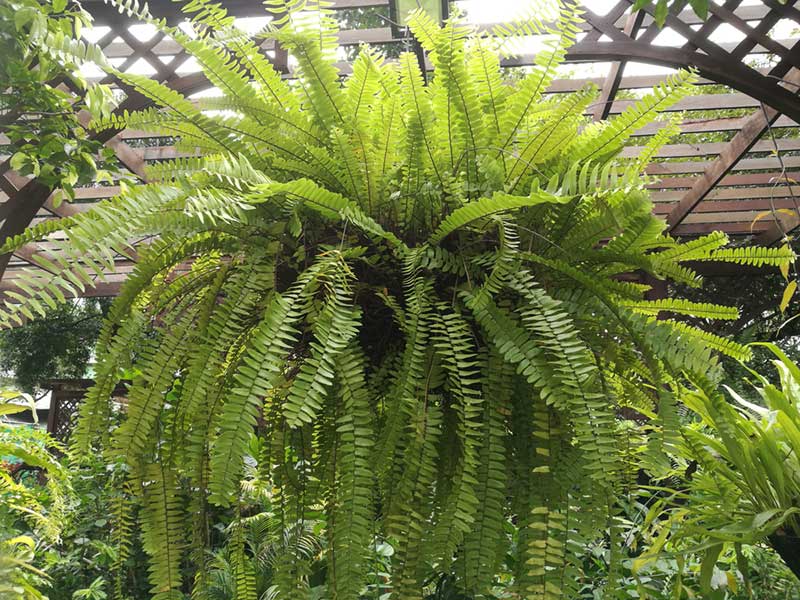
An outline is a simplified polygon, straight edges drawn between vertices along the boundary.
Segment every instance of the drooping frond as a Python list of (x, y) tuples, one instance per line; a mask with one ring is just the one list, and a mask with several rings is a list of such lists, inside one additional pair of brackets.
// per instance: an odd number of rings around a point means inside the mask
[(182, 597), (182, 579), (180, 571), (183, 552), (183, 523), (184, 513), (177, 485), (176, 475), (168, 466), (163, 464), (150, 466), (143, 475), (142, 484), (144, 501), (142, 510), (143, 546), (151, 558), (148, 575), (154, 600), (176, 600)]
[(681, 299), (664, 299), (662, 300), (632, 302), (623, 300), (620, 305), (640, 313), (654, 316), (663, 311), (678, 314), (686, 314), (701, 318), (713, 319), (732, 320), (739, 318), (738, 308), (707, 303), (696, 303)]
[(338, 387), (342, 402), (336, 422), (337, 434), (340, 438), (337, 451), (336, 479), (331, 500), (333, 532), (330, 550), (330, 564), (333, 586), (332, 597), (345, 599), (357, 596), (364, 584), (367, 557), (365, 551), (371, 542), (373, 511), (373, 498), (369, 492), (375, 481), (370, 466), (370, 461), (374, 439), (374, 433), (368, 394), (364, 378), (364, 360), (352, 344), (340, 354), (336, 367)]

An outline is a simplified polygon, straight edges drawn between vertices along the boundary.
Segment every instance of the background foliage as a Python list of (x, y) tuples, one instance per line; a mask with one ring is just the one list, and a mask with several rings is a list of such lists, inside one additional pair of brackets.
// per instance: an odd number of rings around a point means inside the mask
[(86, 377), (103, 318), (110, 301), (105, 299), (81, 299), (58, 305), (55, 309), (49, 310), (45, 316), (20, 327), (0, 332), (0, 369), (12, 375), (18, 388), (31, 393), (44, 389), (46, 380), (61, 378), (79, 379)]
[(79, 38), (81, 29), (91, 21), (78, 5), (62, 0), (43, 2), (36, 0), (9, 0), (0, 4), (0, 52), (3, 58), (0, 68), (0, 125), (9, 142), (10, 166), (22, 175), (33, 175), (42, 185), (59, 190), (54, 202), (58, 205), (62, 193), (72, 199), (75, 186), (91, 183), (99, 177), (111, 177), (107, 172), (98, 170), (98, 164), (103, 164), (113, 156), (113, 152), (91, 138), (77, 115), (83, 109), (96, 118), (108, 114), (112, 102), (111, 91), (104, 85), (88, 86), (79, 74), (79, 62), (76, 58), (54, 52), (46, 43), (47, 37), (56, 34)]

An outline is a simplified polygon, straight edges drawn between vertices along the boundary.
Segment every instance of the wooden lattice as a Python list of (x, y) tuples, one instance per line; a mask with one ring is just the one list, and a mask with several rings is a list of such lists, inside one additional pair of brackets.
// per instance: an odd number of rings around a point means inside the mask
[(73, 381), (56, 381), (50, 382), (52, 392), (47, 431), (58, 441), (64, 443), (68, 441), (76, 420), (80, 404), (91, 382), (90, 380), (77, 380)]
[[(569, 62), (611, 62), (605, 78), (563, 78), (552, 83), (551, 93), (570, 92), (592, 82), (601, 87), (601, 97), (592, 114), (597, 119), (622, 111), (632, 100), (618, 97), (618, 91), (634, 92), (657, 85), (662, 75), (624, 76), (626, 62), (634, 61), (675, 68), (692, 66), (702, 75), (699, 93), (685, 98), (670, 110), (684, 112), (681, 128), (685, 138), (663, 148), (647, 171), (664, 179), (652, 187), (656, 213), (665, 217), (674, 236), (696, 236), (719, 228), (733, 236), (755, 236), (759, 243), (773, 244), (800, 224), (797, 211), (800, 200), (800, 139), (792, 133), (800, 122), (800, 39), (779, 39), (771, 34), (779, 23), (800, 29), (800, 14), (795, 1), (763, 0), (762, 4), (742, 6), (742, 0), (725, 0), (721, 5), (710, 3), (710, 16), (704, 23), (690, 9), (672, 11), (664, 28), (684, 43), (666, 47), (658, 41), (664, 34), (647, 10), (631, 14), (632, 0), (620, 0), (604, 15), (593, 13), (596, 3), (585, 0), (584, 34), (568, 55)], [(95, 16), (97, 26), (108, 28), (97, 42), (122, 71), (145, 63), (153, 72), (152, 76), (189, 96), (210, 86), (201, 74), (185, 70), (188, 58), (173, 41), (159, 33), (142, 41), (129, 30), (131, 22), (100, 0), (85, 0), (82, 5)], [(11, 171), (7, 157), (0, 157), (0, 239), (19, 233), (32, 222), (68, 216), (87, 209), (93, 201), (114, 195), (116, 186), (78, 189), (78, 203), (54, 207), (50, 190)], [(144, 181), (146, 163), (179, 156), (171, 142), (135, 131), (97, 133), (97, 138), (113, 148), (122, 166)], [(33, 255), (53, 252), (52, 241), (43, 240), (0, 259), (0, 290), (13, 290), (18, 270), (31, 266)], [(340, 44), (398, 44), (387, 21), (383, 27), (341, 31)], [(112, 295), (133, 265), (128, 258), (118, 257), (116, 274), (86, 294)], [(367, 9), (389, 15), (388, 0), (336, 0), (335, 10)], [(245, 0), (227, 0), (222, 3), (237, 17), (264, 16), (262, 4)], [(181, 20), (180, 5), (168, 0), (150, 1), (151, 12), (172, 22)], [(293, 77), (286, 54), (267, 41), (261, 47), (285, 77)], [(655, 123), (635, 133), (636, 144), (624, 150), (626, 155), (634, 156), (661, 124)], [(119, 110), (144, 107), (144, 98), (131, 93)], [(533, 55), (520, 55), (504, 61), (510, 67), (531, 65)], [(737, 108), (742, 115), (723, 118), (708, 117), (708, 111)], [(733, 29), (743, 34), (742, 40), (715, 39), (714, 33)], [(703, 135), (718, 134), (725, 141), (706, 141)], [(766, 219), (763, 212), (789, 208)], [(716, 83), (728, 86), (726, 93), (719, 93)], [(339, 66), (345, 75), (351, 66), (344, 62)], [(768, 133), (771, 128), (779, 133), (775, 138)]]
[[(47, 430), (56, 440), (62, 443), (67, 443), (74, 428), (80, 406), (89, 388), (94, 382), (90, 379), (75, 379), (73, 380), (50, 380), (46, 385), (51, 391), (51, 399), (48, 417)], [(119, 384), (111, 395), (118, 403), (124, 403), (126, 388), (124, 384)]]

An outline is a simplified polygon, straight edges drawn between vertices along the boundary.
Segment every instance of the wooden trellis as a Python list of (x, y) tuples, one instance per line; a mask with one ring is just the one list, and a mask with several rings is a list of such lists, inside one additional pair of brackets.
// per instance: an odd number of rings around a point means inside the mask
[[(80, 407), (88, 389), (94, 384), (94, 380), (88, 379), (60, 380), (47, 381), (46, 385), (51, 391), (50, 409), (48, 415), (47, 431), (58, 441), (62, 443), (68, 442), (76, 421)], [(125, 403), (126, 385), (120, 384), (113, 391), (111, 397), (120, 403)]]
[[(709, 3), (710, 17), (704, 22), (690, 10), (672, 10), (664, 27), (684, 43), (668, 46), (658, 42), (663, 33), (647, 10), (631, 14), (632, 0), (620, 0), (603, 16), (590, 9), (597, 4), (587, 0), (584, 4), (584, 33), (568, 53), (568, 61), (611, 63), (605, 78), (559, 78), (549, 90), (555, 94), (573, 91), (593, 82), (601, 88), (600, 102), (592, 109), (596, 120), (624, 110), (632, 100), (621, 96), (652, 87), (664, 77), (656, 75), (625, 76), (626, 62), (646, 63), (673, 68), (695, 67), (702, 77), (698, 94), (686, 97), (670, 110), (683, 112), (681, 140), (663, 148), (647, 171), (662, 178), (652, 189), (656, 213), (665, 217), (673, 235), (691, 237), (719, 229), (733, 236), (754, 236), (759, 243), (773, 244), (799, 225), (800, 183), (800, 139), (794, 134), (800, 122), (800, 38), (779, 39), (772, 34), (776, 26), (790, 24), (789, 30), (800, 30), (800, 11), (794, 1), (763, 0), (762, 4), (741, 6), (743, 0), (726, 0), (720, 5)], [(109, 28), (97, 42), (108, 58), (124, 71), (145, 63), (153, 72), (153, 77), (188, 96), (211, 87), (201, 74), (187, 70), (187, 57), (174, 41), (160, 33), (142, 41), (129, 29), (132, 22), (99, 0), (84, 0), (83, 5), (94, 17), (96, 26)], [(53, 206), (51, 190), (10, 170), (8, 156), (0, 156), (0, 240), (17, 233), (38, 220), (59, 218), (87, 210), (93, 202), (116, 194), (116, 186), (77, 189), (77, 203)], [(123, 167), (144, 181), (146, 163), (180, 156), (171, 143), (138, 131), (103, 131), (95, 137), (113, 149)], [(19, 269), (33, 266), (32, 256), (54, 252), (52, 241), (42, 240), (0, 259), (0, 290), (13, 290)], [(399, 44), (387, 22), (383, 27), (341, 31), (340, 44)], [(86, 295), (113, 295), (133, 264), (129, 258), (118, 257), (117, 273)], [(372, 9), (389, 16), (388, 0), (335, 0), (335, 10)], [(240, 17), (265, 16), (262, 4), (245, 0), (224, 0), (230, 13)], [(151, 12), (174, 23), (181, 21), (180, 5), (167, 0), (150, 1)], [(286, 78), (294, 76), (287, 55), (267, 40), (261, 47)], [(624, 154), (633, 157), (662, 124), (656, 123), (639, 130)], [(118, 110), (129, 110), (146, 106), (145, 98), (130, 93)], [(733, 29), (741, 33), (741, 41), (714, 40), (714, 32)], [(520, 55), (504, 61), (509, 68), (533, 64), (533, 55)], [(709, 117), (707, 112), (732, 109), (742, 112), (733, 117)], [(725, 141), (708, 141), (701, 138), (714, 134)], [(342, 73), (350, 72), (348, 63), (340, 64)], [(716, 83), (727, 87), (723, 94)]]

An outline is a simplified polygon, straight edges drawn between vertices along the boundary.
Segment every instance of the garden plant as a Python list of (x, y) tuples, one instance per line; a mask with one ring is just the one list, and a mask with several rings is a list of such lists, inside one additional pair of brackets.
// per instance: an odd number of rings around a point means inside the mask
[[(296, 62), (297, 82), (287, 83), (222, 7), (202, 0), (185, 3), (195, 36), (154, 18), (134, 0), (120, 0), (119, 9), (161, 30), (191, 54), (221, 95), (193, 100), (147, 77), (116, 71), (95, 47), (54, 32), (46, 43), (63, 54), (93, 61), (155, 103), (150, 109), (95, 119), (92, 128), (131, 128), (176, 138), (180, 149), (203, 155), (150, 165), (147, 184), (123, 186), (121, 194), (73, 217), (42, 223), (3, 244), (3, 254), (57, 232), (60, 262), (36, 255), (42, 270), (21, 275), (20, 293), (0, 311), (2, 324), (14, 326), (96, 282), (137, 239), (136, 266), (109, 311), (98, 342), (95, 381), (84, 402), (72, 447), (74, 460), (99, 454), (119, 473), (111, 527), (120, 567), (129, 558), (140, 529), (153, 599), (208, 598), (228, 564), (230, 598), (256, 598), (255, 546), (269, 555), (268, 598), (421, 598), (433, 588), (466, 598), (490, 597), (502, 571), (510, 598), (579, 598), (585, 545), (603, 536), (609, 552), (604, 597), (616, 596), (622, 571), (625, 521), (618, 497), (634, 488), (640, 468), (657, 478), (672, 473), (669, 455), (682, 452), (681, 405), (696, 381), (719, 383), (719, 353), (745, 361), (751, 350), (680, 319), (737, 319), (736, 308), (675, 298), (651, 300), (639, 274), (698, 287), (703, 282), (690, 265), (710, 261), (785, 268), (795, 257), (790, 248), (732, 247), (720, 232), (682, 243), (666, 234), (664, 221), (652, 215), (644, 166), (677, 130), (669, 120), (634, 160), (617, 157), (630, 136), (688, 93), (696, 74), (680, 71), (612, 119), (591, 124), (583, 114), (599, 97), (593, 86), (565, 95), (545, 93), (580, 30), (578, 10), (565, 3), (554, 15), (537, 12), (481, 35), (456, 15), (441, 26), (419, 10), (408, 21), (434, 70), (425, 74), (411, 52), (391, 62), (366, 46), (360, 49), (350, 76), (341, 79), (336, 66), (336, 20), (317, 2), (266, 1), (275, 17), (259, 35), (279, 42)], [(548, 36), (534, 67), (515, 83), (504, 83), (499, 61), (521, 37)], [(126, 412), (119, 425), (110, 393), (125, 375), (131, 377)], [(112, 594), (125, 598), (130, 571), (119, 567)], [(254, 481), (268, 509), (263, 518), (252, 518)], [(211, 552), (221, 527), (231, 541), (225, 554)], [(625, 435), (627, 421), (647, 420), (645, 435)], [(258, 544), (244, 543), (257, 520)]]

